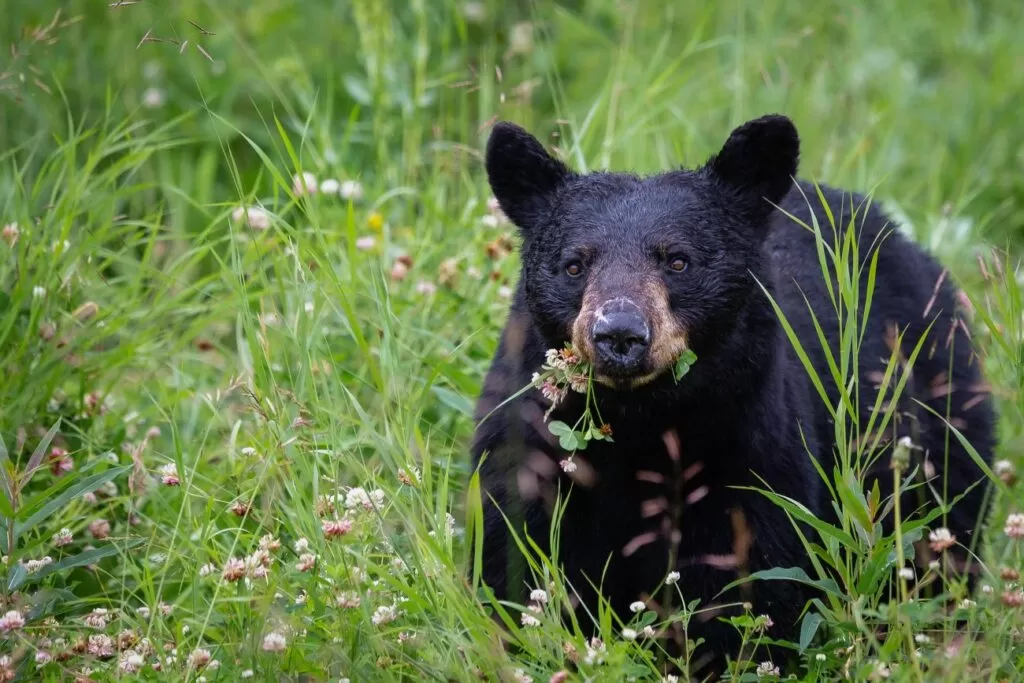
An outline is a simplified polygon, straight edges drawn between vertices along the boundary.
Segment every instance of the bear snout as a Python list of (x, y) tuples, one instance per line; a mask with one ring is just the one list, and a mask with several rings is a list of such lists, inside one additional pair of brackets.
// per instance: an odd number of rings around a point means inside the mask
[(593, 325), (591, 331), (591, 342), (599, 368), (608, 374), (617, 375), (631, 374), (639, 369), (642, 365), (651, 343), (651, 327), (640, 307), (627, 298), (621, 297), (606, 302), (595, 311)]

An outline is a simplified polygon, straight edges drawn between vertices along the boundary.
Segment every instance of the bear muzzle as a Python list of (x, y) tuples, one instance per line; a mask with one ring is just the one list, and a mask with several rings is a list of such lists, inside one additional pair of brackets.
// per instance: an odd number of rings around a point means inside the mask
[(628, 377), (637, 373), (644, 365), (651, 343), (651, 327), (642, 309), (629, 298), (619, 297), (603, 303), (595, 312), (590, 334), (596, 368), (600, 374), (612, 377)]

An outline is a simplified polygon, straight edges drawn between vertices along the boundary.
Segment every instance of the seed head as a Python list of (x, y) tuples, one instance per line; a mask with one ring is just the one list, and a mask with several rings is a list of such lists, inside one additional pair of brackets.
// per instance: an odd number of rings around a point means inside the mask
[(82, 323), (87, 322), (97, 315), (99, 311), (99, 306), (95, 302), (89, 301), (82, 304), (73, 311), (73, 317), (78, 321)]
[(404, 280), (410, 268), (411, 267), (404, 262), (398, 259), (393, 265), (390, 274), (392, 281), (397, 282)]
[(109, 636), (105, 634), (95, 634), (89, 636), (86, 649), (89, 654), (102, 659), (112, 658), (115, 653), (115, 645), (113, 639)]
[(394, 621), (400, 615), (396, 605), (392, 604), (393, 605), (382, 605), (375, 610), (371, 620), (374, 625), (382, 625)]
[(92, 628), (102, 629), (106, 627), (109, 621), (111, 616), (108, 610), (103, 608), (95, 608), (89, 614), (84, 617), (84, 623), (88, 626)]
[(348, 609), (353, 609), (359, 607), (361, 600), (357, 594), (353, 592), (344, 592), (337, 596), (336, 600), (336, 604), (339, 608)]
[(933, 531), (929, 534), (930, 546), (934, 552), (940, 553), (955, 545), (956, 541), (955, 537), (948, 528), (942, 527)]
[(123, 651), (119, 659), (119, 668), (121, 672), (129, 674), (137, 673), (144, 665), (144, 661), (143, 657), (133, 650), (129, 649)]
[(584, 658), (584, 663), (588, 665), (603, 664), (605, 656), (607, 650), (605, 645), (601, 639), (595, 637), (590, 640), (587, 646)]
[(148, 109), (156, 109), (162, 107), (165, 102), (165, 97), (164, 93), (161, 89), (154, 87), (149, 87), (143, 92), (142, 102), (143, 106)]
[(342, 519), (340, 520), (324, 520), (322, 523), (322, 529), (325, 537), (329, 539), (342, 536), (348, 533), (352, 528), (353, 524), (350, 519)]
[(363, 196), (364, 192), (362, 185), (357, 181), (352, 180), (348, 180), (341, 183), (339, 190), (340, 196), (345, 199), (356, 201), (360, 200)]
[(160, 469), (161, 481), (166, 486), (176, 486), (180, 485), (180, 478), (179, 478), (176, 464), (172, 462), (164, 465)]
[(1002, 603), (1006, 606), (1015, 608), (1024, 605), (1024, 591), (1018, 589), (1013, 590), (1008, 590), (1003, 592), (1002, 597)]
[(411, 486), (415, 486), (418, 481), (419, 481), (421, 474), (418, 468), (413, 467), (410, 471), (400, 467), (397, 472), (397, 477), (403, 485)]
[(53, 535), (52, 540), (55, 547), (62, 547), (68, 545), (73, 542), (73, 535), (70, 529), (67, 528), (63, 528)]
[(59, 477), (70, 471), (74, 468), (74, 463), (67, 450), (60, 447), (52, 447), (49, 457), (50, 468), (53, 475)]
[(231, 558), (226, 562), (222, 572), (222, 577), (225, 581), (232, 582), (242, 579), (246, 573), (246, 568), (245, 561), (239, 558)]
[(1004, 528), (1004, 532), (1012, 539), (1019, 539), (1024, 537), (1024, 514), (1018, 513), (1008, 515)]
[(307, 194), (312, 195), (318, 193), (318, 186), (316, 176), (309, 172), (304, 172), (297, 174), (293, 177), (293, 191), (298, 196), (302, 196)]
[(764, 614), (756, 617), (754, 627), (755, 632), (763, 634), (773, 627), (774, 623), (770, 615)]
[(88, 528), (90, 533), (95, 539), (100, 540), (108, 538), (110, 534), (111, 527), (108, 521), (104, 519), (96, 519), (90, 523)]
[(281, 548), (281, 543), (271, 534), (262, 536), (259, 542), (259, 547), (264, 550), (271, 552), (275, 552)]
[(45, 556), (37, 560), (28, 560), (24, 562), (25, 571), (29, 574), (33, 574), (53, 563), (53, 558), (49, 556)]
[(993, 465), (993, 471), (1007, 486), (1011, 486), (1015, 483), (1017, 478), (1016, 469), (1014, 465), (1011, 461), (1003, 459), (996, 461)]
[(5, 225), (0, 233), (0, 239), (10, 247), (14, 247), (20, 235), (20, 229), (16, 223), (9, 223)]
[(521, 616), (521, 622), (522, 626), (527, 627), (534, 628), (540, 626), (540, 622), (538, 619), (528, 612), (524, 612)]
[(264, 651), (271, 652), (281, 652), (286, 649), (287, 643), (285, 636), (276, 632), (270, 632), (264, 637), (262, 647)]
[(299, 557), (299, 561), (296, 565), (296, 569), (301, 572), (306, 572), (312, 569), (315, 565), (317, 558), (315, 554), (305, 553)]
[(12, 631), (19, 630), (25, 626), (25, 619), (21, 613), (15, 610), (9, 610), (0, 619), (0, 632), (7, 633)]
[(45, 321), (41, 322), (39, 328), (39, 336), (43, 341), (47, 342), (53, 339), (57, 331), (57, 327), (55, 323), (46, 319)]
[(271, 215), (266, 210), (259, 207), (237, 207), (232, 214), (232, 218), (234, 222), (239, 223), (243, 222), (253, 230), (262, 231), (269, 229), (272, 224)]
[(207, 666), (211, 661), (212, 657), (208, 650), (201, 648), (197, 648), (188, 656), (188, 665), (190, 669), (197, 671), (201, 670)]

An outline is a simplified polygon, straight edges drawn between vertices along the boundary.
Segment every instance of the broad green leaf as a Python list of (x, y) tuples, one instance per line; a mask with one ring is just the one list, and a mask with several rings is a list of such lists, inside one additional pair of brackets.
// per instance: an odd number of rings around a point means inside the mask
[(0, 434), (0, 485), (2, 485), (2, 491), (0, 491), (0, 515), (9, 518), (14, 517), (13, 504), (13, 489), (12, 482), (8, 468), (10, 462), (6, 446)]
[(840, 598), (844, 601), (848, 600), (848, 596), (842, 592), (834, 580), (830, 579), (811, 579), (803, 569), (798, 567), (791, 567), (787, 568), (777, 567), (752, 573), (748, 577), (734, 581), (720, 591), (719, 595), (741, 584), (756, 580), (781, 580), (794, 581), (815, 587), (827, 593)]
[(572, 433), (572, 429), (565, 423), (561, 421), (555, 420), (548, 423), (548, 428), (551, 433), (557, 436)]
[(848, 549), (857, 545), (853, 537), (840, 528), (827, 523), (815, 515), (803, 505), (791, 499), (772, 492), (752, 487), (737, 487), (761, 493), (795, 517), (798, 521), (808, 524), (816, 530), (826, 539), (830, 538), (834, 539)]
[(562, 434), (559, 438), (559, 443), (561, 448), (567, 451), (582, 450), (582, 444), (579, 439), (577, 433), (571, 432), (566, 434)]
[(37, 512), (23, 522), (16, 524), (15, 535), (20, 537), (41, 522), (49, 518), (53, 513), (62, 508), (78, 497), (95, 490), (106, 483), (125, 473), (131, 469), (131, 465), (125, 465), (92, 475), (76, 483), (45, 505)]
[(30, 517), (45, 505), (71, 486), (105, 462), (97, 459), (86, 462), (81, 469), (74, 474), (58, 478), (54, 484), (45, 490), (37, 492), (32, 497), (21, 501), (18, 512), (18, 516), (24, 519)]
[(856, 522), (866, 541), (870, 538), (873, 531), (873, 525), (869, 515), (868, 506), (859, 482), (852, 471), (846, 471), (842, 484), (836, 489), (842, 502), (844, 511)]
[(20, 562), (15, 562), (8, 571), (7, 584), (8, 593), (15, 590), (23, 584), (27, 576), (27, 571), (24, 564)]
[(809, 645), (819, 627), (823, 623), (824, 619), (821, 615), (815, 612), (811, 612), (806, 615), (802, 622), (799, 638), (799, 652), (803, 653)]
[[(93, 564), (104, 558), (116, 555), (144, 543), (144, 539), (134, 539), (118, 544), (113, 543), (97, 548), (93, 548), (72, 556), (66, 557), (57, 562), (52, 563), (32, 574), (27, 574), (23, 569), (20, 573), (12, 571), (9, 577), (9, 584), (10, 590), (16, 590), (30, 578), (34, 581), (56, 572)], [(23, 567), (20, 562), (18, 566)]]
[(32, 454), (30, 458), (26, 469), (29, 475), (40, 465), (53, 440), (56, 435), (62, 420), (58, 418), (41, 440)]
[(52, 614), (60, 607), (76, 600), (77, 596), (70, 590), (51, 588), (40, 588), (33, 591), (30, 600), (31, 607), (26, 615), (27, 620), (36, 621)]
[(676, 381), (678, 381), (688, 373), (692, 365), (696, 362), (697, 358), (696, 354), (691, 349), (687, 348), (680, 356), (677, 360), (674, 367), (674, 376)]

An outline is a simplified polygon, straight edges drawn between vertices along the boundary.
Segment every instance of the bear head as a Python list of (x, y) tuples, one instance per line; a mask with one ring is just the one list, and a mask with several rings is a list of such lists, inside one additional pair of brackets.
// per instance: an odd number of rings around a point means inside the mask
[(490, 185), (502, 210), (518, 228), (522, 239), (520, 291), (535, 325), (550, 349), (571, 342), (594, 369), (594, 380), (616, 392), (635, 389), (667, 375), (688, 347), (701, 356), (727, 335), (753, 296), (762, 295), (756, 279), (764, 269), (764, 242), (775, 207), (791, 188), (798, 166), (799, 137), (791, 120), (774, 114), (753, 120), (733, 130), (719, 152), (699, 168), (675, 170), (643, 178), (623, 173), (601, 172), (578, 174), (550, 155), (536, 138), (512, 123), (496, 123), (486, 148), (486, 168)]

